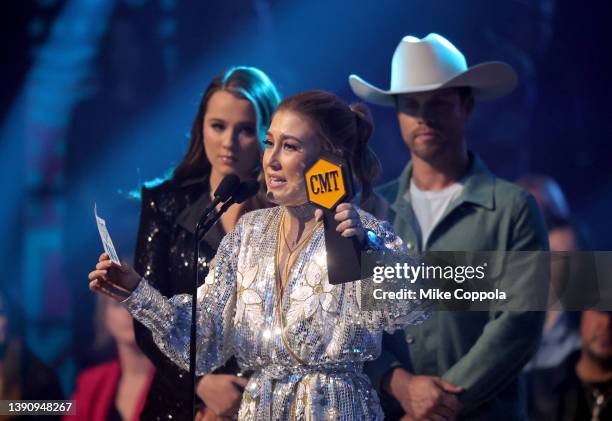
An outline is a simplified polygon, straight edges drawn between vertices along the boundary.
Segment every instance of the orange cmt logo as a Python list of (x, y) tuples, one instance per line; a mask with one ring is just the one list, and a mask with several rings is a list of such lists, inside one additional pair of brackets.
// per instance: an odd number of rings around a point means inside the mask
[(311, 203), (315, 204), (328, 209), (332, 209), (346, 196), (346, 189), (343, 178), (341, 165), (336, 164), (325, 158), (321, 158), (306, 172), (305, 177), (307, 187), (308, 197)]

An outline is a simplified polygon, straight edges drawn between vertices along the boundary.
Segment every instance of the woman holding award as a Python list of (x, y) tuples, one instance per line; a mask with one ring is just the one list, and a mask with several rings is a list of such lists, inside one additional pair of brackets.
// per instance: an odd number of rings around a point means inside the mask
[[(303, 172), (324, 153), (333, 154), (349, 162), (363, 190), (368, 190), (376, 173), (376, 159), (367, 144), (373, 127), (365, 105), (348, 106), (334, 95), (320, 91), (309, 91), (286, 99), (279, 105), (266, 136), (263, 165), (269, 200), (279, 206), (246, 213), (221, 242), (205, 282), (198, 290), (197, 343), (197, 374), (209, 373), (234, 355), (242, 369), (254, 372), (244, 390), (239, 420), (330, 419), (357, 420), (378, 420), (383, 418), (378, 398), (362, 369), (363, 363), (379, 356), (383, 329), (392, 330), (406, 323), (418, 323), (428, 317), (420, 302), (407, 300), (395, 305), (393, 311), (366, 310), (360, 305), (362, 280), (336, 285), (329, 284), (321, 211), (308, 203)], [(190, 296), (180, 295), (167, 299), (129, 267), (113, 264), (104, 253), (90, 276), (90, 288), (121, 300), (134, 317), (150, 329), (159, 348), (179, 366), (187, 368), (189, 361)], [(355, 237), (362, 247), (385, 250), (400, 257), (405, 251), (403, 243), (387, 225), (347, 202), (336, 207), (337, 230), (343, 237)]]

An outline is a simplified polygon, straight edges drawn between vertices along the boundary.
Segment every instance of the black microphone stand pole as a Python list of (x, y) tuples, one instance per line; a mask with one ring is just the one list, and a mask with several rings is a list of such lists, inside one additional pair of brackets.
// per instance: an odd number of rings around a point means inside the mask
[[(192, 408), (192, 419), (195, 419), (196, 411), (196, 317), (197, 295), (199, 276), (199, 248), (201, 239), (212, 226), (212, 224), (206, 225), (204, 223), (211, 213), (217, 214), (214, 210), (218, 203), (227, 201), (240, 186), (240, 181), (238, 175), (231, 174), (224, 177), (214, 193), (214, 197), (210, 204), (206, 207), (195, 228), (194, 261), (195, 266), (192, 296), (191, 326), (190, 329), (190, 366), (189, 370), (190, 376), (190, 388)], [(208, 267), (208, 261), (204, 266)], [(222, 213), (226, 210), (222, 208)]]
[[(195, 272), (195, 278), (193, 283), (191, 315), (190, 336), (190, 387), (192, 411), (192, 419), (195, 419), (196, 413), (196, 330), (196, 316), (197, 294), (199, 279), (199, 255), (200, 243), (202, 223), (205, 218), (201, 218), (196, 226), (195, 233), (194, 256)], [(206, 261), (206, 268), (208, 264)]]
[[(231, 206), (236, 203), (240, 204), (257, 192), (258, 188), (258, 183), (252, 179), (242, 183), (234, 190), (232, 195), (227, 199), (218, 212), (211, 209), (209, 220), (206, 214), (202, 217), (196, 226), (195, 233), (196, 240), (194, 245), (195, 277), (193, 284), (191, 321), (190, 338), (190, 372), (192, 407), (193, 419), (195, 419), (196, 411), (196, 327), (197, 292), (199, 277), (198, 269), (199, 265), (199, 246), (201, 238), (206, 234), (219, 219), (222, 214)], [(208, 262), (205, 263), (208, 271)]]

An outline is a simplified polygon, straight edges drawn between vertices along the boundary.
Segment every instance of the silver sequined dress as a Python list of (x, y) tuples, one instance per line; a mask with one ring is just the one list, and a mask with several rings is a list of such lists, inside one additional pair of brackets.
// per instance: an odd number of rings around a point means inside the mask
[[(378, 398), (362, 368), (364, 363), (380, 356), (383, 329), (391, 331), (408, 323), (419, 323), (428, 317), (418, 301), (403, 301), (390, 312), (365, 311), (360, 305), (361, 281), (331, 286), (327, 280), (324, 232), (320, 226), (294, 262), (282, 298), (277, 293), (275, 256), (277, 240), (283, 207), (252, 211), (242, 217), (234, 230), (225, 236), (220, 245), (205, 282), (198, 290), (197, 371), (199, 375), (209, 373), (224, 363), (231, 355), (235, 355), (242, 369), (254, 372), (245, 390), (239, 413), (239, 420), (379, 420), (383, 418)], [(134, 317), (150, 329), (159, 348), (177, 364), (187, 370), (189, 362), (190, 295), (180, 295), (167, 299), (144, 280), (124, 303)], [(397, 253), (405, 253), (404, 245), (387, 224), (379, 221), (365, 212), (360, 212), (362, 223), (382, 240), (386, 248)]]

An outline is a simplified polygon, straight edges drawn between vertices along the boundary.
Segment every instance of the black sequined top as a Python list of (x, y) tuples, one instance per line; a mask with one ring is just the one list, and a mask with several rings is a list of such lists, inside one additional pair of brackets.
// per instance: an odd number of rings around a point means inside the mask
[[(210, 202), (209, 185), (207, 178), (182, 182), (169, 180), (153, 188), (142, 187), (142, 207), (135, 256), (135, 270), (142, 275), (157, 289), (167, 297), (192, 291), (194, 279), (194, 234), (196, 225), (202, 212)], [(157, 368), (140, 420), (188, 420), (192, 418), (189, 373), (180, 369), (157, 348), (148, 329), (135, 321), (136, 342)], [(218, 246), (225, 233), (221, 224), (217, 222), (200, 243), (199, 278), (203, 281), (206, 274), (206, 262), (213, 257)], [(233, 359), (221, 371), (227, 373), (236, 373), (238, 367)]]

